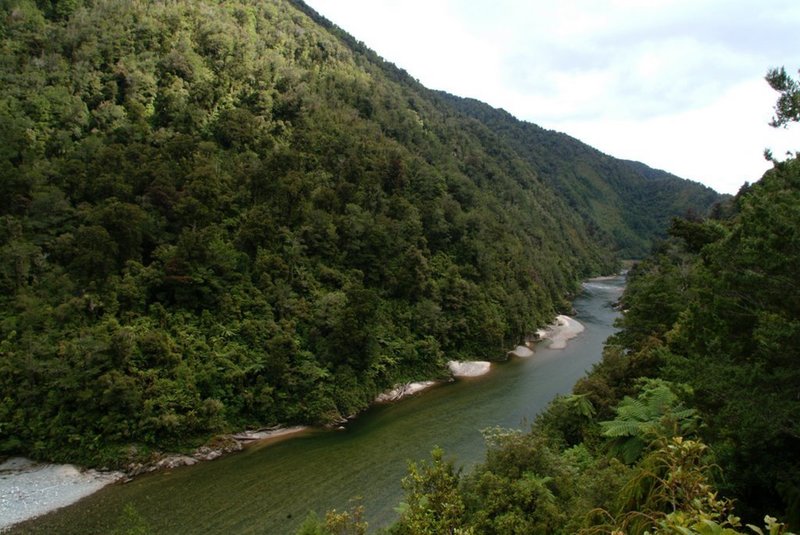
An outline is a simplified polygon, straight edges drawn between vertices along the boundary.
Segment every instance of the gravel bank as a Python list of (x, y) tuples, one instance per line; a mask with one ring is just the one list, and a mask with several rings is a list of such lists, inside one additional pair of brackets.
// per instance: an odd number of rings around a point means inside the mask
[(15, 457), (0, 464), (0, 532), (14, 524), (52, 511), (71, 504), (124, 477), (121, 472), (100, 472), (93, 470), (80, 470), (72, 465), (42, 464), (23, 458)]

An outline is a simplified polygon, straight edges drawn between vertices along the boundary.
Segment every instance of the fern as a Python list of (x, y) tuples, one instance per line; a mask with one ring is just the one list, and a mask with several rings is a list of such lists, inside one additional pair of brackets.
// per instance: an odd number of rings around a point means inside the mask
[(617, 407), (615, 420), (600, 422), (603, 435), (611, 440), (609, 449), (629, 464), (635, 462), (650, 444), (660, 438), (667, 438), (680, 434), (689, 434), (696, 428), (697, 416), (696, 411), (684, 407), (673, 390), (677, 387), (663, 380), (647, 380), (642, 383), (642, 390), (636, 398), (626, 396)]
[(641, 422), (617, 419), (616, 420), (601, 422), (601, 427), (603, 430), (603, 435), (607, 437), (629, 437), (639, 435), (641, 428)]

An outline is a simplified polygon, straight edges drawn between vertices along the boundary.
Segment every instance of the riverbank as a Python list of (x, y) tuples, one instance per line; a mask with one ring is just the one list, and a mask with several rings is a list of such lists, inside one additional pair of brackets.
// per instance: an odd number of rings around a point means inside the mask
[(150, 462), (129, 464), (124, 471), (104, 471), (82, 468), (69, 464), (40, 463), (21, 457), (13, 457), (0, 464), (0, 533), (17, 523), (43, 515), (72, 504), (112, 483), (125, 483), (142, 474), (192, 465), (204, 461), (210, 461), (236, 451), (240, 451), (249, 444), (256, 442), (278, 441), (310, 430), (310, 426), (292, 426), (249, 431), (218, 437), (208, 445), (202, 446), (190, 454), (170, 454), (161, 456)]
[(544, 329), (537, 331), (539, 338), (543, 340), (550, 340), (549, 349), (564, 349), (569, 341), (577, 336), (585, 330), (585, 327), (575, 319), (565, 315), (558, 315), (554, 323)]
[[(548, 341), (549, 349), (562, 349), (566, 348), (568, 341), (574, 338), (584, 331), (584, 326), (575, 319), (565, 315), (559, 315), (552, 324), (536, 332), (538, 341)], [(373, 402), (377, 403), (386, 403), (395, 402), (423, 391), (436, 385), (439, 381), (422, 381), (398, 385), (394, 388), (377, 396)], [(491, 363), (487, 361), (448, 361), (448, 368), (454, 378), (465, 378), (483, 376), (491, 371)], [(526, 345), (518, 345), (506, 355), (521, 358), (528, 358), (534, 356), (534, 351)]]
[(109, 484), (119, 481), (126, 476), (121, 472), (102, 472), (94, 470), (83, 470), (71, 465), (61, 465), (35, 462), (25, 458), (13, 457), (0, 464), (0, 532), (21, 521), (36, 517), (76, 502), (82, 498), (90, 495)]
[[(378, 395), (373, 402), (377, 403), (386, 403), (395, 402), (418, 393), (441, 383), (441, 381), (419, 381), (398, 385), (394, 388)], [(478, 377), (487, 374), (491, 368), (491, 363), (487, 361), (448, 361), (448, 368), (453, 378), (465, 378)]]
[[(575, 382), (600, 358), (603, 341), (615, 331), (613, 323), (620, 313), (609, 305), (618, 299), (622, 283), (589, 288), (572, 303), (586, 330), (577, 338), (570, 340), (565, 350), (550, 350), (550, 341), (528, 346), (536, 352), (531, 358), (510, 358), (508, 362), (492, 363), (491, 372), (484, 377), (454, 381), (398, 403), (378, 404), (346, 424), (345, 432), (312, 430), (307, 435), (262, 448), (258, 442), (240, 455), (228, 455), (211, 462), (136, 478), (126, 485), (112, 485), (74, 505), (31, 522), (31, 532), (71, 535), (112, 532), (122, 511), (129, 503), (140, 513), (153, 533), (200, 532), (219, 535), (241, 532), (244, 526), (256, 526), (268, 533), (294, 533), (309, 511), (346, 510), (351, 496), (362, 496), (366, 520), (373, 529), (390, 525), (396, 518), (395, 506), (404, 498), (399, 482), (407, 473), (408, 459), (429, 459), (432, 446), (438, 445), (465, 470), (485, 459), (485, 441), (479, 430), (492, 427), (518, 428), (527, 426), (555, 395), (569, 393)], [(215, 507), (197, 507), (205, 503)]]
[[(305, 426), (255, 430), (220, 437), (190, 454), (182, 455), (165, 455), (151, 462), (130, 465), (126, 473), (106, 473), (89, 470), (83, 471), (71, 465), (43, 465), (51, 467), (45, 470), (31, 461), (20, 461), (14, 470), (0, 473), (0, 530), (16, 523), (45, 514), (71, 504), (113, 482), (128, 481), (141, 474), (196, 464), (201, 461), (212, 460), (231, 452), (238, 451), (255, 442), (278, 440), (299, 434), (312, 429)], [(452, 361), (447, 365), (453, 377), (477, 377), (491, 372), (492, 364), (486, 361), (461, 362)], [(541, 336), (552, 341), (567, 340), (577, 335), (573, 320), (567, 321), (557, 321)], [(396, 401), (438, 384), (432, 381), (397, 386), (383, 402)], [(509, 354), (524, 358), (533, 355), (533, 351), (525, 346), (518, 346)], [(43, 492), (36, 494), (41, 489), (51, 489), (50, 493)]]

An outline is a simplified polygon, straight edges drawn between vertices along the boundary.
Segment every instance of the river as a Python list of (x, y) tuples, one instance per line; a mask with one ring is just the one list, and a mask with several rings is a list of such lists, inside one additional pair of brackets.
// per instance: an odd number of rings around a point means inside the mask
[(618, 313), (610, 306), (621, 294), (625, 279), (618, 277), (591, 280), (583, 284), (584, 291), (575, 301), (576, 317), (587, 329), (561, 350), (548, 349), (546, 341), (536, 347), (534, 356), (495, 364), (487, 376), (446, 383), (394, 404), (374, 406), (340, 431), (315, 430), (274, 443), (249, 447), (245, 451), (213, 461), (140, 477), (130, 483), (112, 485), (71, 506), (18, 526), (12, 533), (102, 534), (121, 527), (123, 509), (130, 503), (139, 522), (146, 524), (154, 534), (203, 533), (214, 534), (249, 533), (292, 534), (311, 509), (323, 516), (326, 509), (348, 509), (354, 497), (364, 506), (371, 530), (388, 525), (396, 518), (395, 508), (403, 496), (400, 484), (409, 460), (429, 459), (433, 446), (441, 446), (448, 457), (467, 470), (483, 459), (485, 448), (481, 430), (495, 426), (525, 428), (556, 394), (568, 393), (576, 381), (600, 358), (604, 340), (614, 332), (613, 322)]

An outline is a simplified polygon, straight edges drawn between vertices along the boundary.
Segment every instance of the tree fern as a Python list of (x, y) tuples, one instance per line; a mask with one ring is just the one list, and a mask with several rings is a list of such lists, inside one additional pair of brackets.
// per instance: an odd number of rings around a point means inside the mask
[(661, 437), (665, 438), (690, 433), (696, 428), (697, 422), (696, 410), (685, 408), (674, 391), (677, 386), (661, 380), (648, 380), (643, 383), (642, 390), (636, 398), (626, 396), (616, 409), (617, 417), (613, 420), (600, 422), (603, 435), (611, 439), (610, 449), (625, 462), (631, 464), (639, 458), (649, 444)]
[(642, 422), (619, 419), (602, 422), (601, 425), (604, 436), (611, 437), (631, 437), (640, 434), (641, 430)]
[(595, 408), (591, 401), (588, 398), (586, 394), (573, 394), (559, 398), (559, 402), (565, 405), (581, 416), (587, 419), (591, 419), (595, 414)]

